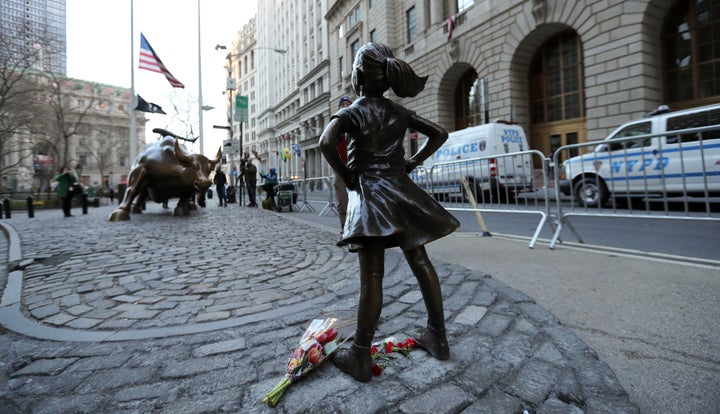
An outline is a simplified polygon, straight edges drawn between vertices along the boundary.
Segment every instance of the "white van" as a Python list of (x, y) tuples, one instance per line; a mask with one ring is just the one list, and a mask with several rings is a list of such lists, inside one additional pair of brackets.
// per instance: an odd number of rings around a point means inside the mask
[[(713, 125), (720, 128), (720, 104), (672, 112), (666, 106), (662, 106), (641, 119), (626, 123), (616, 129), (589, 154), (573, 157), (564, 162), (559, 184), (562, 194), (571, 195), (581, 206), (592, 207), (602, 206), (611, 198), (643, 198), (685, 196), (720, 196), (720, 129), (712, 129)], [(671, 131), (687, 130), (701, 127), (711, 127), (707, 130), (673, 135)]]
[(529, 149), (525, 132), (519, 125), (499, 121), (451, 132), (448, 139), (436, 153), (411, 174), (412, 179), (438, 199), (451, 200), (466, 196), (460, 179), (465, 177), (478, 203), (512, 199), (520, 192), (533, 190), (533, 173), (532, 160), (530, 154), (515, 154)]

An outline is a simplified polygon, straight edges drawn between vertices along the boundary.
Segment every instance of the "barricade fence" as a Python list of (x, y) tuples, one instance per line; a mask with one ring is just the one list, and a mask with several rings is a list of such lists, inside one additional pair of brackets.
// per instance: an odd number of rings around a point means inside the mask
[(429, 170), (421, 169), (415, 171), (410, 175), (416, 183), (444, 205), (448, 211), (471, 211), (476, 213), (481, 230), (485, 233), (489, 232), (480, 213), (485, 212), (538, 215), (540, 218), (530, 242), (530, 247), (534, 247), (539, 235), (549, 216), (549, 201), (546, 192), (536, 192), (536, 180), (548, 183), (548, 172), (546, 158), (538, 151), (530, 150), (499, 155), (444, 162), (433, 165)]
[[(720, 221), (720, 214), (713, 212), (713, 204), (720, 203), (720, 127), (714, 126), (670, 131), (662, 134), (642, 134), (609, 140), (562, 146), (553, 155), (556, 194), (555, 231), (549, 247), (554, 248), (564, 227), (568, 228), (582, 244), (582, 238), (570, 222), (571, 216), (698, 220)], [(561, 203), (563, 195), (569, 197), (569, 202)]]
[[(535, 150), (439, 163), (428, 169), (419, 166), (410, 175), (413, 181), (439, 201), (447, 210), (475, 212), (482, 231), (490, 233), (481, 213), (492, 213), (538, 215), (539, 219), (528, 247), (533, 248), (544, 226), (548, 225), (553, 235), (549, 245), (552, 250), (560, 239), (561, 231), (567, 227), (581, 244), (583, 239), (571, 223), (572, 216), (698, 220), (720, 221), (720, 126), (679, 130), (663, 134), (631, 136), (610, 141), (598, 141), (562, 146), (549, 158)], [(292, 181), (300, 193), (301, 210), (315, 211), (311, 204), (324, 204), (319, 215), (337, 214), (332, 175)]]
[(318, 216), (323, 216), (331, 214), (337, 215), (337, 205), (334, 190), (332, 176), (321, 176), (319, 177), (311, 177), (303, 179), (299, 179), (288, 181), (293, 184), (298, 192), (298, 200), (301, 204), (298, 211), (316, 211), (312, 204), (322, 204), (323, 206)]

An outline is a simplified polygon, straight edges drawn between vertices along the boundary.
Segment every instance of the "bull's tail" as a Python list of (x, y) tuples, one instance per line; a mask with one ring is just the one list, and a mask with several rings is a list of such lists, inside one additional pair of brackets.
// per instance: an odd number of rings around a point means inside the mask
[(164, 129), (160, 128), (154, 128), (151, 132), (157, 133), (164, 137), (165, 136), (170, 136), (177, 139), (187, 141), (193, 143), (200, 137), (194, 137), (196, 138), (191, 139), (184, 137), (178, 136), (178, 135)]

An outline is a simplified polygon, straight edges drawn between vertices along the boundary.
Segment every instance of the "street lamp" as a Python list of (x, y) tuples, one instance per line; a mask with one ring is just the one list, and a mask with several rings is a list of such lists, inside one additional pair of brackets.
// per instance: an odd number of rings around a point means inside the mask
[[(230, 138), (232, 141), (234, 125), (233, 112), (233, 101), (232, 94), (237, 88), (236, 80), (233, 76), (232, 65), (232, 58), (240, 56), (252, 50), (261, 49), (271, 50), (280, 54), (285, 54), (288, 50), (268, 47), (257, 46), (240, 50), (238, 53), (230, 53), (226, 54), (228, 75), (226, 90), (229, 96), (229, 113), (228, 122), (230, 126)], [(240, 128), (238, 136), (239, 146), (238, 152), (240, 159), (239, 172), (239, 189), (238, 193), (239, 201), (239, 205), (241, 208), (243, 203), (244, 165), (243, 138), (243, 121), (240, 119)], [(216, 44), (215, 50), (228, 50), (225, 45)]]

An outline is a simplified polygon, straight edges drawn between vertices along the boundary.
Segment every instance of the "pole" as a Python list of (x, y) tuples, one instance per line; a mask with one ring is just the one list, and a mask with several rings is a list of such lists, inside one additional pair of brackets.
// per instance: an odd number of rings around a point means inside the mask
[(198, 98), (199, 114), (199, 147), (200, 145), (199, 153), (204, 155), (203, 120), (203, 102), (202, 89), (201, 50), (201, 29), (200, 0), (197, 1), (198, 15), (198, 21), (197, 25), (198, 33), (198, 71), (199, 81), (198, 90), (199, 94)]
[(240, 164), (241, 165), (240, 172), (240, 181), (239, 202), (239, 206), (242, 207), (243, 205), (243, 198), (242, 193), (243, 195), (244, 181), (244, 172), (245, 162), (243, 150), (243, 120), (240, 121), (239, 138)]
[[(229, 132), (230, 142), (233, 143), (234, 134), (233, 111), (233, 103), (232, 94), (233, 90), (228, 88), (228, 93), (230, 101), (229, 104), (229, 116), (228, 120), (229, 126)], [(235, 155), (232, 156), (235, 169), (235, 173), (239, 175), (239, 165), (236, 164)], [(234, 186), (237, 194), (238, 190), (238, 176), (236, 175), (232, 178), (234, 178)], [(230, 65), (230, 59), (229, 62)]]
[(131, 28), (130, 32), (131, 54), (130, 62), (131, 62), (131, 104), (129, 109), (130, 123), (129, 161), (132, 165), (137, 154), (137, 128), (136, 113), (135, 109), (137, 104), (135, 89), (134, 66), (135, 53), (134, 52), (134, 0), (131, 0), (131, 20), (130, 24)]

